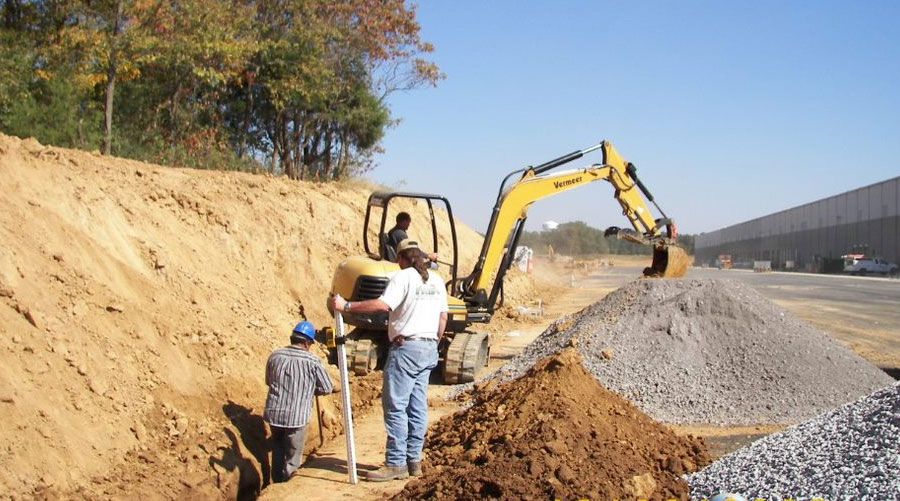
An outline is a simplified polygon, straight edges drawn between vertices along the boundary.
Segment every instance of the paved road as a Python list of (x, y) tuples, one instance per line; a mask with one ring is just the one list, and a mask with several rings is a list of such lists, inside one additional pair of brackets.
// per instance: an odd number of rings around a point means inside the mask
[[(900, 279), (795, 273), (755, 273), (751, 271), (693, 268), (688, 274), (688, 278), (725, 278), (738, 280), (754, 288), (763, 295), (848, 344), (869, 360), (883, 367), (900, 369)], [(579, 279), (585, 287), (618, 287), (640, 275), (641, 269), (636, 267), (612, 267)]]

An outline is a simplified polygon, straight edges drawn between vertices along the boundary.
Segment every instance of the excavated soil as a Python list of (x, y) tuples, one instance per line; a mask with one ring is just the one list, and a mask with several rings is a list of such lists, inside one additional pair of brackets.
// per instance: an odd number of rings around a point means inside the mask
[(697, 470), (710, 461), (701, 438), (677, 436), (669, 429), (651, 419), (623, 398), (605, 389), (584, 369), (580, 355), (573, 349), (567, 349), (551, 357), (540, 361), (521, 378), (498, 386), (489, 384), (477, 387), (472, 407), (441, 420), (430, 429), (426, 445), (425, 476), (411, 481), (394, 499), (442, 498), (447, 499), (632, 499), (688, 499), (689, 488), (680, 475)]
[[(269, 352), (287, 343), (289, 331), (304, 312), (317, 326), (332, 322), (324, 306), (334, 268), (345, 257), (362, 253), (361, 224), (370, 188), (359, 184), (320, 184), (242, 173), (169, 168), (85, 152), (43, 146), (36, 142), (0, 135), (0, 354), (0, 492), (13, 497), (160, 498), (253, 496), (268, 481), (267, 430), (261, 416), (266, 394), (264, 368)], [(481, 246), (481, 236), (458, 223), (461, 269), (468, 270)], [(380, 387), (377, 376), (355, 381), (354, 404), (362, 413), (376, 401)], [(325, 439), (340, 433), (339, 398), (323, 396), (321, 403)], [(527, 297), (528, 279), (514, 274), (506, 287), (513, 297)], [(415, 238), (416, 222), (428, 220), (425, 204), (409, 204)], [(306, 445), (310, 451), (321, 441), (314, 418)], [(449, 235), (447, 224), (439, 224), (439, 232)]]

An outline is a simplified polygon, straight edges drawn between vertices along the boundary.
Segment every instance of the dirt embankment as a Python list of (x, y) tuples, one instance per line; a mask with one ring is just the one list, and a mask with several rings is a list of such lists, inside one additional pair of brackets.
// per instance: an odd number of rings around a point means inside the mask
[[(324, 304), (334, 267), (345, 257), (361, 253), (361, 222), (369, 189), (363, 186), (308, 183), (257, 175), (167, 168), (58, 148), (0, 135), (0, 358), (0, 404), (5, 424), (0, 430), (0, 489), (11, 495), (153, 496), (164, 497), (233, 495), (258, 489), (268, 471), (262, 410), (265, 398), (264, 363), (271, 350), (286, 343), (289, 331), (303, 312), (318, 325), (330, 321)], [(480, 247), (480, 236), (459, 224), (461, 261), (470, 264)], [(339, 415), (330, 399), (323, 399), (327, 436), (339, 432)], [(426, 220), (426, 208), (411, 206), (414, 222)], [(309, 443), (319, 443), (314, 430)], [(520, 279), (515, 287), (529, 286)]]
[(426, 446), (426, 476), (409, 483), (394, 499), (478, 499), (619, 499), (642, 498), (657, 499), (687, 499), (689, 490), (680, 475), (697, 469), (709, 462), (703, 441), (692, 437), (680, 437), (664, 426), (654, 421), (620, 396), (605, 389), (583, 367), (581, 357), (575, 349), (567, 349), (538, 363), (521, 378), (498, 386), (477, 388), (471, 408), (443, 419), (430, 429)]

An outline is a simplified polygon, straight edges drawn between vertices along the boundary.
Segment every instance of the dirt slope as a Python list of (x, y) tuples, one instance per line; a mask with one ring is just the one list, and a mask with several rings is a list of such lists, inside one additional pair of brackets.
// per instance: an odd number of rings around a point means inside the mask
[[(0, 366), (0, 409), (5, 421), (0, 433), (0, 490), (13, 495), (147, 495), (154, 497), (236, 495), (240, 483), (246, 495), (259, 486), (267, 469), (261, 411), (265, 397), (263, 366), (270, 351), (283, 344), (301, 309), (318, 325), (329, 321), (324, 302), (336, 263), (361, 251), (360, 227), (368, 191), (364, 186), (307, 183), (257, 175), (167, 168), (58, 148), (0, 135)], [(459, 224), (462, 260), (470, 264), (480, 247), (480, 236)], [(527, 280), (515, 278), (514, 293), (526, 295)], [(425, 221), (425, 207), (412, 207), (414, 221)], [(325, 400), (326, 411), (336, 416), (332, 402)], [(328, 431), (334, 435), (338, 426), (335, 418)]]

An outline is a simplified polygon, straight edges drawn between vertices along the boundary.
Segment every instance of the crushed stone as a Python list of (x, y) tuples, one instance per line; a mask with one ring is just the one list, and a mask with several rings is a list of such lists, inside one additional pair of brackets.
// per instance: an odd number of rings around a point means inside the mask
[(900, 498), (900, 389), (900, 382), (793, 427), (759, 440), (747, 447), (723, 457), (698, 473), (686, 477), (691, 485), (691, 498), (698, 500), (708, 498), (722, 492), (742, 494), (746, 499), (762, 498), (768, 500), (794, 499), (798, 501), (817, 498), (826, 499), (883, 500)]
[(555, 322), (519, 355), (488, 377), (506, 381), (520, 376), (539, 359), (555, 353), (570, 343), (577, 344), (588, 370), (610, 389), (626, 397), (655, 419), (672, 424), (704, 423), (720, 426), (797, 423), (892, 383), (891, 378), (841, 344), (769, 301), (750, 287), (733, 280), (681, 279), (677, 280), (637, 280), (626, 285), (578, 313)]

